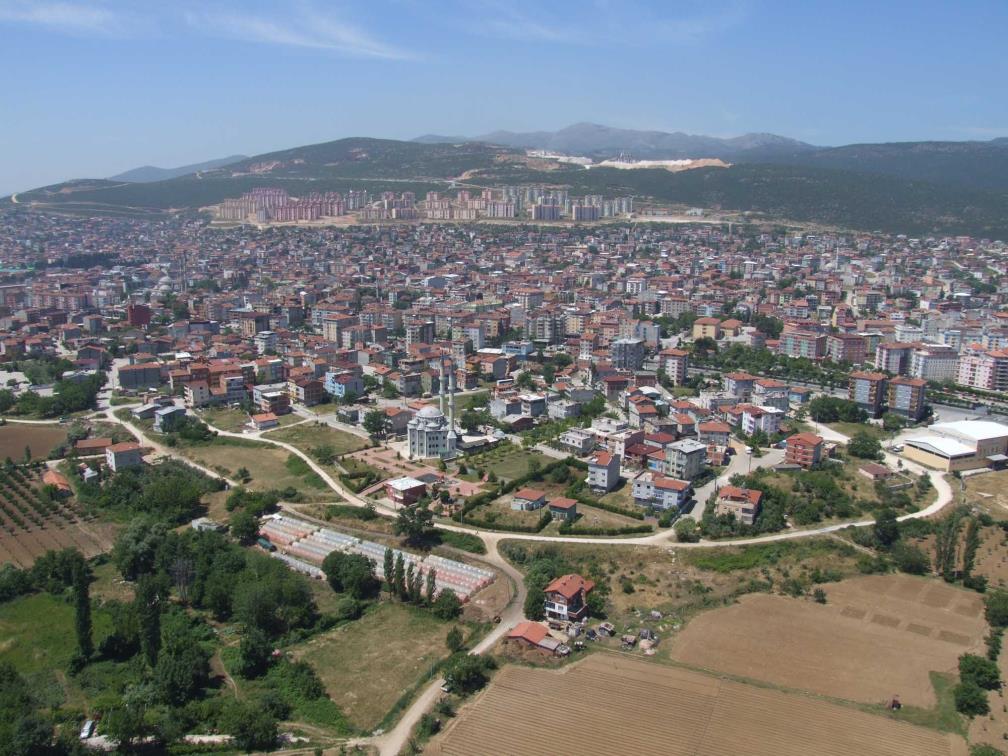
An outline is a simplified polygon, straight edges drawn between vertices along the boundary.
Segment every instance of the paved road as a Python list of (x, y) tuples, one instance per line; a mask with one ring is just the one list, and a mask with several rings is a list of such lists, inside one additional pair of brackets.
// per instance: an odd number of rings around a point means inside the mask
[[(648, 545), (692, 549), (757, 544), (828, 535), (851, 526), (867, 527), (873, 524), (873, 520), (854, 521), (807, 529), (794, 529), (772, 534), (742, 539), (680, 543), (674, 541), (674, 530), (668, 529), (639, 538), (627, 537), (608, 538), (489, 532), (447, 523), (435, 523), (438, 528), (477, 535), (486, 543), (487, 553), (482, 559), (498, 569), (512, 581), (515, 587), (515, 594), (502, 615), (502, 621), (472, 649), (470, 653), (481, 653), (491, 648), (517, 623), (524, 619), (523, 608), (526, 595), (522, 576), (500, 553), (499, 545), (503, 540), (549, 543), (587, 543), (601, 545)], [(405, 748), (413, 730), (423, 714), (431, 710), (439, 698), (442, 678), (428, 684), (402, 715), (393, 729), (379, 736), (358, 739), (352, 742), (376, 747), (382, 756), (395, 756)], [(346, 488), (312, 459), (291, 444), (260, 436), (260, 441), (278, 446), (301, 458), (338, 494), (351, 504), (359, 506), (373, 505), (384, 514), (395, 515), (394, 509), (367, 500)], [(715, 485), (722, 485), (732, 475), (750, 466), (763, 466), (776, 464), (784, 454), (779, 450), (772, 450), (753, 461), (744, 453), (735, 456), (726, 473), (698, 490), (698, 507), (701, 499), (705, 502)], [(937, 491), (936, 501), (924, 510), (899, 517), (900, 521), (927, 517), (939, 511), (953, 499), (953, 492), (943, 475), (936, 471), (926, 471), (918, 465), (904, 461), (904, 469), (918, 473), (927, 472)], [(108, 410), (108, 418), (129, 428), (142, 442), (168, 455), (182, 457), (176, 451), (151, 441), (135, 426), (116, 417)], [(831, 429), (822, 427), (822, 436), (833, 440), (846, 441), (846, 437)], [(229, 432), (214, 428), (221, 436), (247, 438), (247, 434)], [(887, 453), (887, 461), (894, 467), (897, 458)], [(221, 477), (213, 471), (206, 471), (215, 477)], [(692, 515), (698, 517), (702, 515), (702, 510)]]

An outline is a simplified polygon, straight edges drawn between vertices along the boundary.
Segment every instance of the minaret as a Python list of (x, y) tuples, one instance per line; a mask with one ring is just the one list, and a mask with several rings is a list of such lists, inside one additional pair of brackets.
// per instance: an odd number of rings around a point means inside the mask
[(456, 382), (455, 368), (454, 361), (451, 362), (451, 371), (449, 377), (449, 388), (450, 392), (449, 399), (449, 422), (450, 430), (454, 431), (455, 425), (455, 404)]
[(439, 362), (439, 366), (440, 370), (439, 375), (439, 408), (443, 415), (446, 409), (445, 405), (446, 391), (446, 380), (444, 360), (443, 355)]

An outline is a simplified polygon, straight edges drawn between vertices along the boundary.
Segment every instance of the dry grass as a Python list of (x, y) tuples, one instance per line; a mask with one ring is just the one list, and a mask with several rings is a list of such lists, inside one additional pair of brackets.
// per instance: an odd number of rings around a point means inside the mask
[(335, 429), (327, 425), (321, 425), (309, 422), (267, 432), (264, 437), (273, 440), (286, 442), (304, 452), (309, 453), (312, 448), (323, 446), (331, 446), (337, 456), (354, 452), (366, 447), (368, 443), (365, 439), (350, 433)]
[(445, 638), (451, 624), (442, 622), (429, 613), (393, 603), (381, 603), (359, 620), (319, 635), (293, 648), (291, 652), (295, 658), (303, 658), (311, 663), (321, 678), (331, 698), (354, 726), (366, 731), (375, 728), (404, 692), (420, 678), (429, 674), (433, 665), (447, 654)]

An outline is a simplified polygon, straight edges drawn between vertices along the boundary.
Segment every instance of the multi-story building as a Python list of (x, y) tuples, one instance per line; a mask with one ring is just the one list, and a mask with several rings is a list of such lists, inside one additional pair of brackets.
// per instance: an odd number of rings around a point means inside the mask
[(645, 354), (644, 341), (640, 339), (623, 338), (612, 341), (610, 347), (610, 357), (613, 367), (620, 370), (635, 371), (639, 370), (643, 365)]
[(684, 350), (670, 348), (661, 351), (659, 355), (661, 368), (675, 386), (681, 386), (686, 382), (688, 374), (689, 360), (689, 353)]
[(921, 378), (911, 378), (899, 376), (889, 381), (888, 392), (888, 410), (899, 414), (914, 420), (919, 420), (924, 414), (926, 406), (926, 381)]
[(545, 597), (544, 610), (547, 619), (564, 622), (571, 621), (577, 622), (586, 618), (588, 613), (587, 596), (594, 587), (594, 582), (576, 574), (567, 574), (555, 579), (544, 588)]
[(957, 369), (956, 383), (973, 388), (991, 391), (1003, 392), (1008, 391), (1008, 350), (988, 350), (980, 348), (970, 348), (960, 356)]
[(706, 460), (707, 445), (694, 439), (683, 439), (670, 444), (666, 448), (665, 457), (666, 461), (665, 472), (670, 477), (682, 480), (693, 480), (703, 471)]
[(710, 338), (716, 340), (720, 339), (722, 334), (720, 321), (716, 318), (712, 317), (702, 317), (694, 321), (692, 332), (694, 341), (701, 338)]
[(737, 398), (741, 401), (748, 401), (751, 397), (756, 379), (756, 377), (744, 372), (734, 372), (728, 373), (723, 376), (725, 392)]
[(795, 434), (787, 438), (786, 445), (785, 462), (808, 468), (821, 462), (824, 444), (823, 438), (813, 433), (804, 432)]
[(839, 363), (849, 363), (853, 365), (860, 365), (867, 359), (866, 339), (861, 335), (840, 333), (827, 336), (827, 355), (832, 362)]
[(849, 385), (848, 398), (868, 413), (872, 417), (877, 417), (881, 414), (886, 398), (886, 385), (887, 379), (884, 374), (871, 372), (851, 372), (849, 379)]
[(958, 352), (948, 345), (927, 343), (920, 346), (911, 353), (909, 367), (907, 373), (910, 377), (936, 382), (955, 380), (958, 366)]
[(692, 484), (686, 480), (679, 480), (650, 471), (643, 471), (634, 478), (632, 486), (632, 493), (634, 500), (638, 505), (663, 510), (674, 509), (681, 509), (689, 500), (693, 492)]
[(588, 473), (586, 482), (593, 491), (606, 492), (613, 490), (620, 480), (620, 456), (606, 451), (597, 451), (588, 460)]
[(917, 344), (902, 342), (887, 342), (878, 344), (875, 353), (874, 370), (885, 371), (894, 375), (906, 375), (909, 369), (912, 355)]
[(791, 357), (800, 357), (815, 360), (820, 360), (826, 356), (826, 335), (808, 331), (786, 330), (780, 335), (777, 353)]
[(773, 407), (787, 412), (789, 406), (789, 390), (787, 384), (773, 379), (757, 379), (753, 384), (751, 399), (755, 404), (765, 407)]

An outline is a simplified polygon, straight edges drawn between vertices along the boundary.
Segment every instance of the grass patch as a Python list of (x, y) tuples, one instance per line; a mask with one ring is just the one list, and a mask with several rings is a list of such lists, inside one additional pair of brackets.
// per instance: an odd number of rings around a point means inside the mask
[(929, 709), (905, 705), (898, 711), (881, 710), (893, 718), (920, 726), (960, 735), (966, 738), (967, 726), (962, 716), (957, 712), (953, 692), (957, 680), (955, 675), (931, 671), (929, 675), (936, 697), (935, 708)]
[(299, 490), (310, 500), (324, 500), (331, 497), (328, 486), (302, 459), (284, 449), (253, 440), (218, 437), (209, 443), (189, 444), (180, 444), (175, 448), (187, 457), (228, 477), (235, 477), (237, 470), (243, 467), (253, 476), (245, 487), (255, 490), (285, 489), (289, 487)]
[(308, 454), (312, 448), (326, 446), (331, 447), (337, 456), (354, 452), (367, 447), (368, 443), (365, 439), (353, 434), (333, 428), (327, 425), (308, 422), (272, 431), (263, 435), (272, 440), (286, 442)]
[(433, 669), (448, 653), (444, 640), (451, 623), (442, 622), (428, 612), (396, 603), (383, 602), (370, 608), (362, 618), (319, 635), (290, 649), (293, 658), (303, 658), (315, 668), (336, 706), (345, 713), (351, 725), (362, 731), (370, 731), (383, 722), (387, 714), (418, 679), (428, 677)]
[(851, 438), (859, 432), (864, 433), (880, 441), (886, 439), (889, 435), (879, 426), (867, 423), (861, 423), (843, 422), (827, 423), (830, 428)]
[[(31, 687), (40, 694), (46, 704), (54, 706), (65, 705), (87, 708), (89, 696), (83, 685), (96, 692), (109, 688), (88, 684), (89, 679), (98, 675), (118, 677), (124, 665), (102, 662), (90, 665), (78, 680), (70, 677), (65, 673), (76, 647), (74, 623), (74, 610), (72, 604), (49, 594), (41, 593), (18, 598), (0, 605), (0, 660), (10, 662), (28, 681)], [(107, 614), (96, 607), (92, 612), (94, 641), (96, 647), (111, 630), (111, 621)]]
[(473, 534), (444, 530), (439, 530), (437, 533), (440, 539), (442, 545), (448, 546), (475, 554), (486, 554), (486, 549), (485, 543), (477, 536)]
[(732, 548), (686, 551), (682, 552), (682, 558), (697, 568), (725, 574), (731, 572), (772, 566), (785, 559), (798, 561), (818, 556), (833, 554), (850, 555), (854, 553), (853, 547), (827, 539), (809, 539), (799, 542), (782, 542)]
[(537, 452), (524, 450), (512, 445), (502, 445), (494, 449), (478, 454), (466, 459), (466, 464), (470, 469), (483, 468), (487, 471), (493, 471), (499, 479), (511, 480), (529, 473), (529, 461), (535, 459), (543, 466), (555, 461)]
[(234, 432), (240, 432), (245, 427), (249, 420), (248, 414), (242, 410), (230, 408), (212, 408), (205, 409), (198, 413), (200, 418), (209, 425), (225, 431)]

